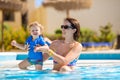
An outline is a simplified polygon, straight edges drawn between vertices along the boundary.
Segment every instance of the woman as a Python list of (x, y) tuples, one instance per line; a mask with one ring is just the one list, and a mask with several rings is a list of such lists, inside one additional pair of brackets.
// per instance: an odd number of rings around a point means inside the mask
[(72, 18), (67, 18), (64, 20), (64, 24), (62, 25), (61, 26), (62, 31), (62, 35), (64, 38), (64, 40), (56, 40), (52, 42), (49, 48), (40, 47), (36, 47), (35, 50), (36, 51), (41, 51), (45, 53), (46, 53), (48, 54), (44, 54), (44, 60), (49, 59), (47, 58), (52, 57), (54, 62), (53, 70), (59, 71), (61, 72), (70, 71), (74, 70), (75, 64), (76, 66), (77, 59), (79, 56), (82, 49), (82, 45), (78, 42), (77, 41), (78, 37), (79, 39), (80, 33), (80, 25), (78, 21), (76, 19)]

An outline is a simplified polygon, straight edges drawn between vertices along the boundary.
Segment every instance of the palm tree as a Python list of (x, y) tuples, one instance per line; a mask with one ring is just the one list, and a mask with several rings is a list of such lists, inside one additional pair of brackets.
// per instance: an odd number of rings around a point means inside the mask
[(55, 8), (56, 10), (60, 10), (61, 11), (65, 10), (66, 12), (67, 17), (70, 17), (70, 10), (76, 10), (81, 9), (90, 8), (91, 4), (92, 4), (92, 0), (44, 0), (43, 5), (43, 6), (48, 7), (50, 6)]

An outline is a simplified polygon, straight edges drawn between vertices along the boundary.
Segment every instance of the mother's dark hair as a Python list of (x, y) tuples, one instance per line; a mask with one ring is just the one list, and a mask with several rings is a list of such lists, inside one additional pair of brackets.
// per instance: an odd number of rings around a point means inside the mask
[(80, 25), (78, 21), (79, 20), (77, 20), (73, 18), (66, 18), (65, 21), (67, 21), (71, 23), (71, 26), (75, 28), (76, 30), (76, 31), (73, 36), (74, 39), (77, 40), (78, 40), (78, 39), (80, 36)]

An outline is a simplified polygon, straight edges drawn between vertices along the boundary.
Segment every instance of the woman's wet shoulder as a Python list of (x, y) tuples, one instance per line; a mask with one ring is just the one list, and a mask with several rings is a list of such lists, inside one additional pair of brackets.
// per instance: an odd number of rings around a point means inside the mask
[(76, 42), (76, 46), (82, 47), (82, 44), (80, 42)]
[(50, 46), (50, 48), (53, 48), (51, 49), (56, 48), (61, 44), (59, 43), (62, 41), (59, 40), (56, 40), (52, 41), (52, 42)]

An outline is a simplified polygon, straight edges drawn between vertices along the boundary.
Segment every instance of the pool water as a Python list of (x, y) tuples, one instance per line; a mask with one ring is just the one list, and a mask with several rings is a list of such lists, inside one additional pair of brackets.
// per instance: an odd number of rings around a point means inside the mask
[(0, 70), (0, 80), (120, 80), (120, 65), (108, 66), (107, 65), (103, 66), (97, 66), (93, 65), (95, 66), (81, 66), (77, 67), (75, 71), (68, 73), (59, 73), (51, 72), (50, 69), (46, 69), (41, 71), (29, 70), (14, 70), (16, 69), (10, 70), (12, 69), (6, 70), (8, 69), (4, 70)]
[(51, 72), (52, 66), (51, 59), (46, 63), (45, 64), (44, 69), (41, 71), (35, 71), (33, 67), (28, 67), (31, 69), (29, 70), (20, 70), (17, 65), (20, 61), (26, 59), (27, 57), (26, 51), (25, 53), (15, 52), (4, 52), (0, 54), (0, 80), (120, 80), (120, 51), (108, 51), (102, 52), (98, 51), (96, 52), (82, 52), (80, 56), (78, 61), (76, 70), (72, 72), (68, 73), (59, 73)]

